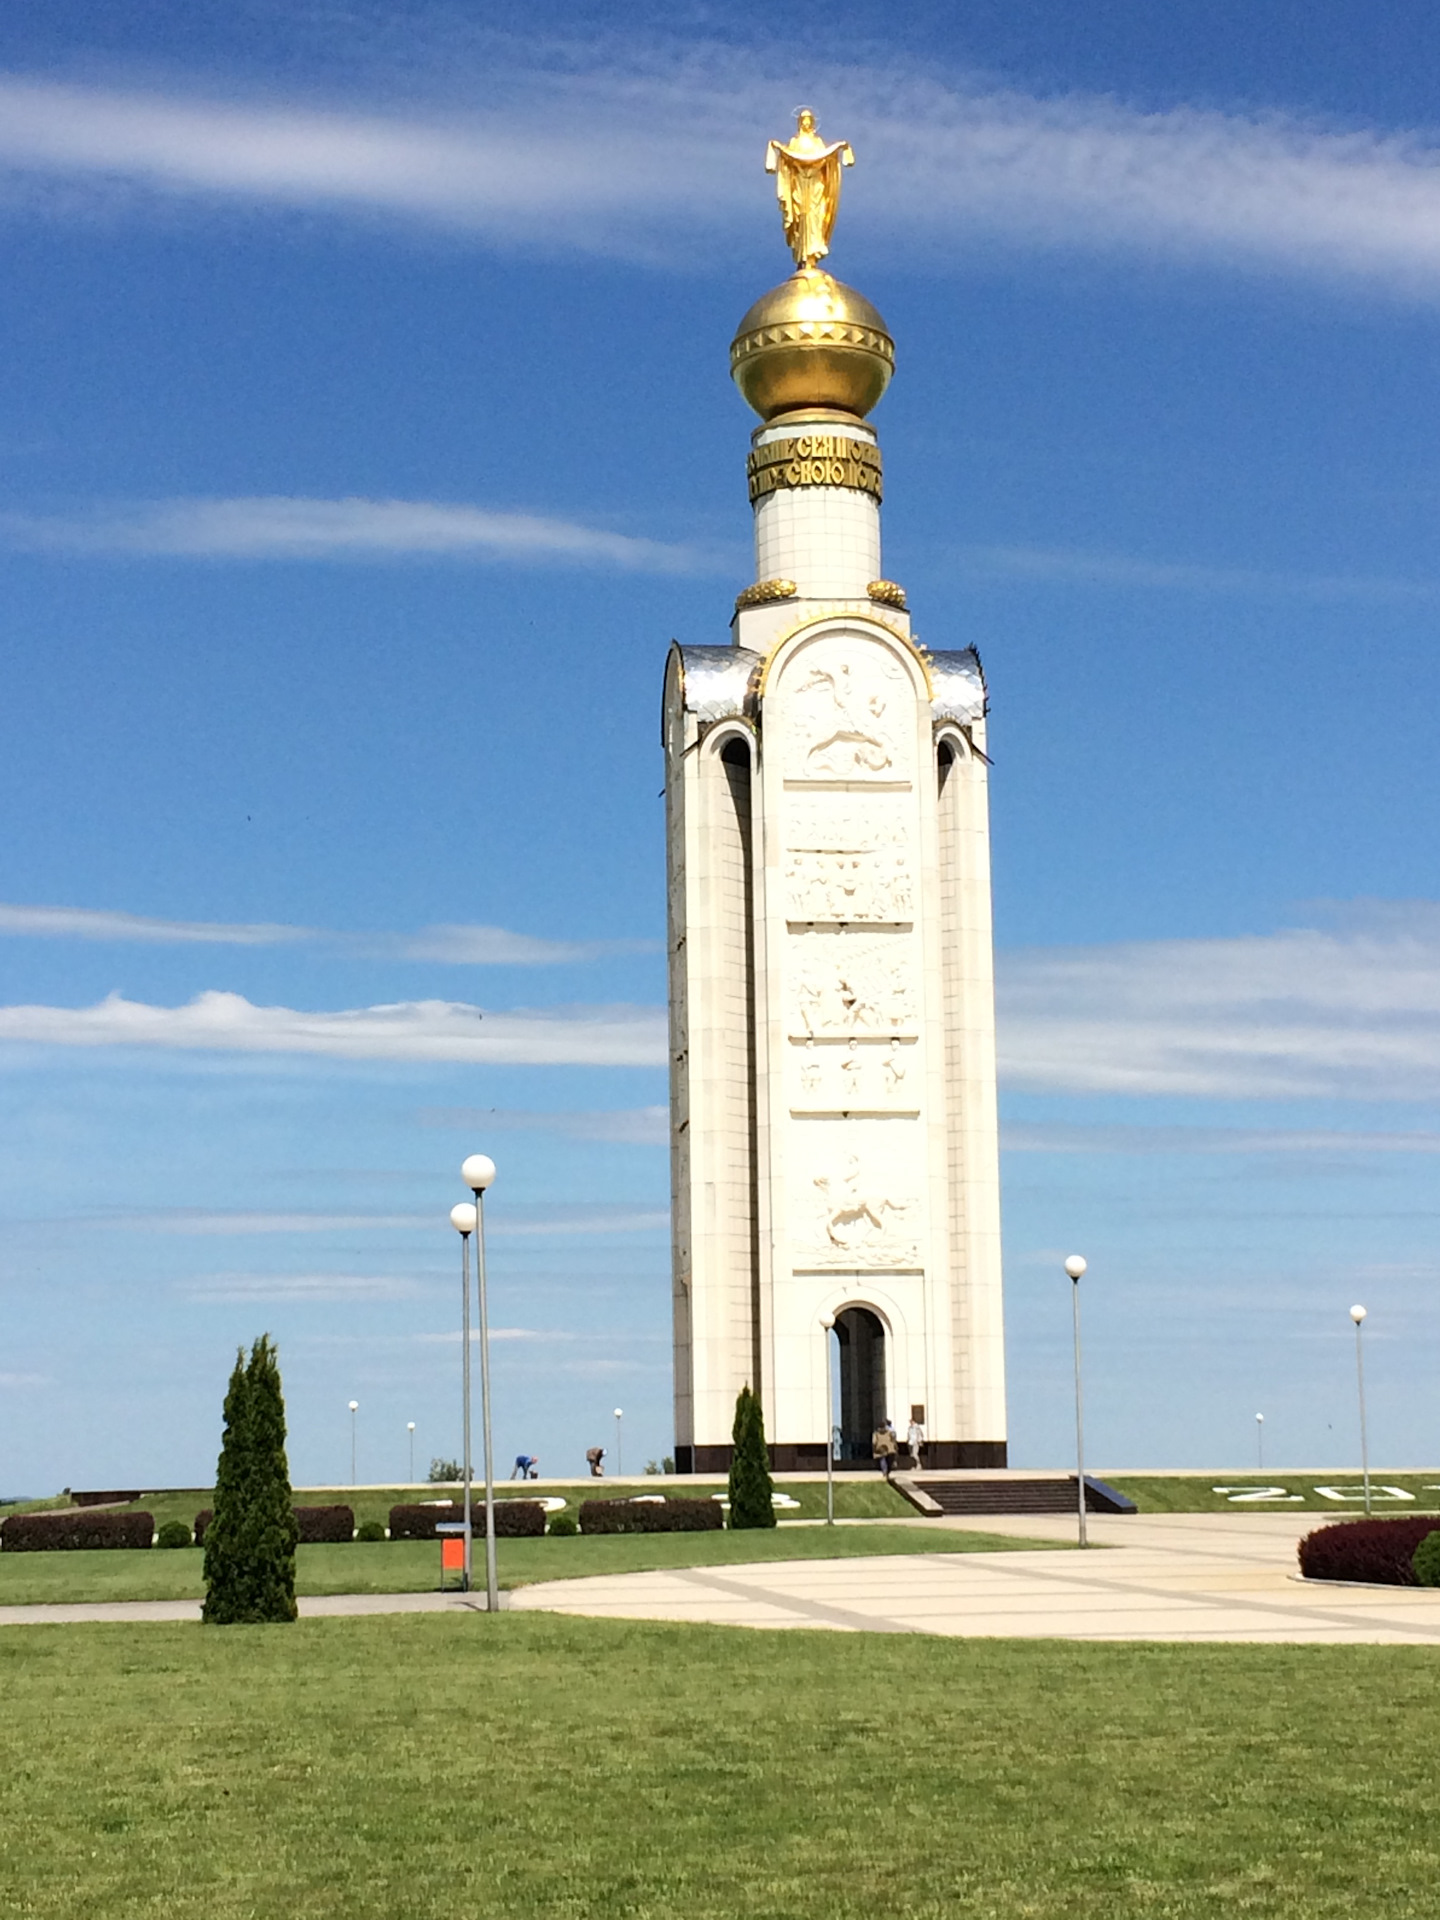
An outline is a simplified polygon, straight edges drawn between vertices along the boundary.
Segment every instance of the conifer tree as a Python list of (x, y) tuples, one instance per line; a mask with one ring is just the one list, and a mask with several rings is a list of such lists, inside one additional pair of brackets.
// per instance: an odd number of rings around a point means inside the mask
[(241, 1348), (226, 1396), (224, 1437), (217, 1473), (214, 1514), (206, 1533), (204, 1570), (207, 1592), (202, 1618), (211, 1623), (257, 1623), (295, 1620), (295, 1549), (298, 1531), (293, 1512), (285, 1444), (285, 1413), (276, 1349), (267, 1334), (253, 1344), (248, 1363)]
[(732, 1433), (733, 1449), (729, 1477), (730, 1529), (770, 1528), (776, 1525), (772, 1499), (772, 1487), (761, 1402), (747, 1384), (738, 1396)]

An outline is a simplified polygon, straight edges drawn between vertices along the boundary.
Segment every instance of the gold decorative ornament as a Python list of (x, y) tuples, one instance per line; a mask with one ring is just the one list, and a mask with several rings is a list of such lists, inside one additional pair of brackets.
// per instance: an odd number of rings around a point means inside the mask
[(731, 347), (731, 373), (746, 400), (765, 421), (787, 411), (821, 407), (864, 418), (881, 397), (894, 369), (894, 345), (882, 317), (866, 298), (818, 268), (827, 253), (840, 196), (841, 169), (855, 160), (849, 142), (823, 142), (816, 131), (813, 111), (803, 107), (797, 116), (797, 132), (788, 143), (769, 142), (765, 165), (775, 176), (787, 241), (798, 268), (791, 278), (759, 299), (743, 319)]
[(827, 253), (841, 193), (842, 168), (854, 164), (854, 153), (848, 141), (824, 142), (817, 133), (814, 111), (805, 106), (797, 110), (797, 131), (789, 142), (769, 141), (765, 161), (766, 172), (774, 174), (786, 239), (798, 268), (814, 268)]
[(880, 579), (869, 582), (867, 586), (867, 594), (872, 601), (893, 607), (900, 611), (908, 611), (908, 604), (905, 591), (897, 582)]
[(754, 449), (747, 458), (750, 504), (779, 489), (821, 485), (853, 488), (882, 499), (883, 477), (880, 450), (872, 443), (839, 435), (818, 433), (778, 439)]
[(788, 600), (797, 597), (797, 584), (793, 581), (781, 578), (772, 578), (752, 585), (742, 590), (735, 599), (735, 611), (739, 612), (749, 608)]

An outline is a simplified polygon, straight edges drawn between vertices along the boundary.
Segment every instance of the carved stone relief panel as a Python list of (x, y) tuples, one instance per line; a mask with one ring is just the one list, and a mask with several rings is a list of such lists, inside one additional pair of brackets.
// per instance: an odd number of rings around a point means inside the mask
[(885, 643), (860, 634), (823, 636), (797, 650), (766, 697), (766, 711), (778, 706), (783, 738), (782, 765), (786, 780), (885, 782), (913, 780), (916, 695), (908, 672)]
[(792, 1040), (911, 1036), (918, 1030), (919, 1006), (916, 945), (908, 932), (865, 937), (848, 932), (816, 930), (792, 935), (787, 943), (787, 1031)]
[(805, 922), (909, 922), (915, 915), (911, 795), (904, 793), (879, 793), (862, 803), (849, 794), (791, 793), (785, 797), (785, 907), (787, 920)]
[(794, 1266), (801, 1269), (891, 1270), (921, 1266), (925, 1227), (921, 1197), (921, 1155), (916, 1123), (897, 1120), (873, 1122), (812, 1122), (796, 1135), (797, 1175), (791, 1189), (791, 1249)]
[(892, 1038), (818, 1040), (814, 1038), (790, 1041), (786, 1054), (790, 1111), (798, 1113), (917, 1113), (920, 1106), (922, 1078), (916, 1042)]

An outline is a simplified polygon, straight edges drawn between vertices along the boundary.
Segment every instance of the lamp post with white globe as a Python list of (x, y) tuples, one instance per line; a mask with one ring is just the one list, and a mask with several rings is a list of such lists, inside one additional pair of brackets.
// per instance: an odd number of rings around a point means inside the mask
[(471, 1431), (472, 1401), (469, 1256), (469, 1237), (476, 1229), (477, 1209), (473, 1203), (460, 1203), (452, 1207), (449, 1217), (452, 1225), (461, 1236), (462, 1254), (462, 1461), (461, 1466), (463, 1489), (463, 1555), (462, 1590), (470, 1591), (472, 1568), (472, 1483), (473, 1477)]
[(407, 1423), (407, 1428), (409, 1444), (409, 1483), (413, 1486), (415, 1482), (414, 1457), (414, 1438), (416, 1427), (416, 1423), (412, 1421)]
[(1065, 1260), (1064, 1269), (1072, 1284), (1077, 1478), (1078, 1524), (1078, 1544), (1082, 1549), (1088, 1546), (1084, 1458), (1079, 1281), (1087, 1270), (1087, 1260), (1075, 1253)]
[(616, 1473), (618, 1477), (623, 1474), (622, 1428), (623, 1409), (616, 1407), (613, 1412), (616, 1425)]
[(358, 1485), (357, 1456), (357, 1423), (358, 1401), (353, 1399), (348, 1402), (348, 1409), (351, 1415), (352, 1435), (352, 1487)]
[(494, 1614), (499, 1608), (496, 1564), (492, 1427), (488, 1334), (488, 1305), (484, 1231), (483, 1198), (495, 1178), (496, 1170), (493, 1160), (482, 1154), (472, 1154), (462, 1163), (461, 1177), (474, 1196), (476, 1269), (478, 1294), (482, 1413), (482, 1438), (485, 1481), (487, 1610)]
[(1363, 1360), (1362, 1326), (1368, 1312), (1362, 1304), (1355, 1304), (1350, 1310), (1350, 1316), (1355, 1327), (1357, 1379), (1364, 1500), (1364, 1511), (1368, 1516), (1372, 1510), (1371, 1486), (1368, 1465), (1368, 1449)]

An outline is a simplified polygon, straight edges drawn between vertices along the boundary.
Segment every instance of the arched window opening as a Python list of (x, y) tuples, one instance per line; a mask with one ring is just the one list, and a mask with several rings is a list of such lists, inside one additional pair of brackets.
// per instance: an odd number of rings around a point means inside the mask
[(863, 1460), (871, 1458), (872, 1434), (886, 1416), (885, 1328), (872, 1310), (859, 1306), (847, 1308), (834, 1318), (839, 1364), (839, 1422), (834, 1439), (839, 1460)]
[(957, 756), (953, 742), (943, 739), (937, 747), (937, 776), (938, 792), (943, 795), (950, 775), (955, 765)]

